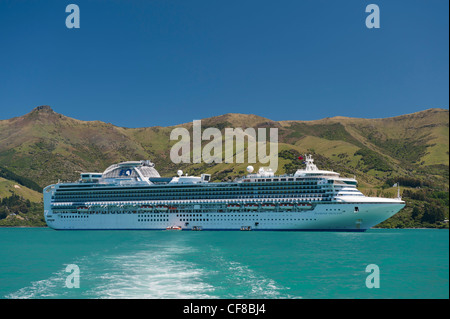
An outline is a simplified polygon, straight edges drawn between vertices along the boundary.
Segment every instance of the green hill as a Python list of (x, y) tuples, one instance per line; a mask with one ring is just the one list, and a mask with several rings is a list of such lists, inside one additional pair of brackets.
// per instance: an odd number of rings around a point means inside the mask
[(3, 198), (8, 197), (14, 194), (32, 202), (38, 202), (42, 201), (42, 194), (25, 186), (21, 185), (14, 181), (8, 180), (0, 177), (0, 200)]
[(0, 177), (0, 226), (46, 226), (43, 216), (43, 211), (42, 194), (38, 192), (20, 184), (16, 181), (10, 180)]
[[(256, 115), (236, 114), (227, 114), (202, 120), (202, 128), (215, 127), (223, 133), (225, 128), (278, 128), (279, 143), (278, 147), (279, 157), (278, 173), (293, 172), (302, 165), (297, 158), (299, 154), (312, 153), (318, 166), (323, 169), (332, 169), (346, 176), (356, 176), (364, 193), (372, 195), (381, 194), (395, 197), (396, 191), (388, 188), (387, 182), (402, 178), (427, 181), (427, 189), (446, 193), (448, 199), (449, 161), (449, 111), (445, 109), (430, 109), (424, 111), (385, 119), (365, 119), (337, 117), (311, 121), (292, 120), (286, 121), (273, 121)], [(244, 174), (247, 164), (204, 163), (175, 165), (170, 159), (170, 149), (177, 142), (169, 140), (170, 133), (176, 127), (184, 127), (192, 133), (192, 122), (170, 127), (125, 128), (98, 121), (81, 121), (56, 113), (48, 106), (40, 106), (23, 116), (0, 121), (0, 168), (23, 179), (22, 183), (36, 184), (37, 189), (58, 181), (76, 181), (82, 171), (102, 171), (111, 164), (128, 160), (151, 159), (162, 176), (174, 176), (178, 168), (190, 174), (213, 173), (213, 180), (224, 180)], [(411, 205), (404, 210), (410, 215), (404, 220), (411, 220), (412, 209), (424, 203), (411, 200)], [(448, 204), (436, 202), (444, 210), (448, 219)], [(210, 141), (202, 141), (204, 145)]]

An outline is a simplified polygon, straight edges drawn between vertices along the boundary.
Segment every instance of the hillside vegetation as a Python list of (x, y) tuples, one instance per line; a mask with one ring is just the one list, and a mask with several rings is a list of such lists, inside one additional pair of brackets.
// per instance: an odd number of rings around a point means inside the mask
[[(367, 195), (392, 197), (397, 195), (397, 189), (391, 186), (399, 181), (407, 207), (380, 226), (387, 227), (449, 227), (443, 221), (448, 218), (449, 146), (449, 111), (445, 109), (430, 109), (421, 112), (383, 119), (365, 119), (337, 117), (313, 121), (273, 121), (256, 115), (238, 114), (227, 114), (202, 120), (202, 130), (211, 127), (219, 128), (224, 136), (224, 128), (278, 128), (278, 174), (291, 173), (303, 166), (297, 156), (307, 153), (313, 154), (318, 168), (334, 170), (345, 176), (355, 176), (359, 182), (359, 189)], [(170, 149), (176, 142), (169, 139), (171, 131), (176, 127), (188, 128), (192, 138), (192, 122), (170, 127), (125, 128), (98, 121), (81, 121), (56, 113), (48, 106), (40, 106), (23, 116), (0, 121), (0, 178), (6, 179), (23, 189), (38, 191), (52, 183), (77, 180), (81, 171), (101, 172), (110, 165), (121, 161), (151, 159), (162, 176), (174, 176), (179, 168), (190, 174), (211, 173), (214, 181), (225, 181), (244, 174), (247, 163), (190, 163), (174, 164), (170, 159)], [(0, 189), (0, 198), (14, 194), (36, 203), (40, 202), (35, 196), (20, 194), (16, 188), (5, 191)], [(266, 165), (251, 164), (257, 168)], [(202, 146), (210, 142), (203, 141)]]

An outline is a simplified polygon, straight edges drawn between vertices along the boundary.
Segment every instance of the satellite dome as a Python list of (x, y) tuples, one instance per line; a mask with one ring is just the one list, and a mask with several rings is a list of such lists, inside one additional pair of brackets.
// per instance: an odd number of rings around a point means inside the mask
[(249, 165), (251, 166), (248, 166), (246, 170), (247, 170), (248, 173), (252, 173), (254, 170), (253, 166)]
[(177, 173), (178, 176), (182, 176), (183, 172), (182, 170), (178, 170)]

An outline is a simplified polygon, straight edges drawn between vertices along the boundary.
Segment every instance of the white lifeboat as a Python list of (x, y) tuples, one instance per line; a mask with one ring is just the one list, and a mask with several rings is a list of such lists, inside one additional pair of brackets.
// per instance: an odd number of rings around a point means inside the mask
[(300, 209), (311, 209), (313, 208), (312, 204), (308, 203), (302, 203), (300, 204), (301, 203), (297, 204), (297, 207)]

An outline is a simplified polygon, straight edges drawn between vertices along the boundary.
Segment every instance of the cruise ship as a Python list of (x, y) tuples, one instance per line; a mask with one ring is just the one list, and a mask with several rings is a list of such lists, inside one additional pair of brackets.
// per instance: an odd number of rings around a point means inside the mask
[(260, 168), (256, 173), (251, 165), (247, 168), (248, 174), (229, 182), (212, 182), (210, 173), (199, 176), (189, 176), (180, 171), (172, 178), (161, 177), (152, 162), (147, 160), (123, 162), (109, 166), (103, 173), (81, 173), (80, 179), (73, 183), (58, 183), (44, 187), (44, 213), (47, 226), (57, 230), (218, 230), (254, 231), (265, 230), (280, 231), (284, 230), (297, 231), (364, 231), (380, 223), (400, 211), (406, 205), (399, 196), (395, 199), (364, 196), (357, 188), (357, 179), (341, 177), (339, 173), (318, 169), (311, 155), (305, 155), (306, 168), (297, 170), (295, 174), (276, 175), (269, 169)]

